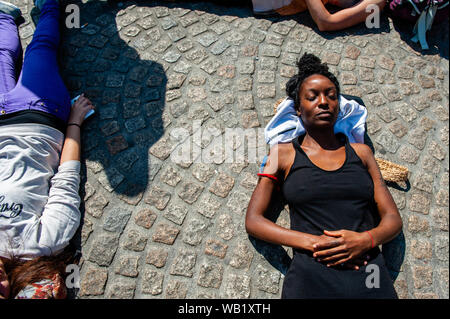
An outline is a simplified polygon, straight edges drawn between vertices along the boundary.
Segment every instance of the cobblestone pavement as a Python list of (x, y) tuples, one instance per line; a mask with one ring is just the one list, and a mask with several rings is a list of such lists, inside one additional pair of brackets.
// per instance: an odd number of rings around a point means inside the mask
[[(228, 164), (221, 155), (226, 145), (215, 132), (224, 132), (226, 128), (247, 129), (260, 136), (257, 143), (249, 143), (249, 155), (262, 142), (262, 129), (273, 114), (273, 103), (283, 97), (285, 82), (296, 72), (295, 62), (304, 51), (314, 53), (327, 62), (338, 76), (344, 92), (362, 97), (368, 108), (368, 133), (374, 145), (377, 156), (407, 166), (411, 172), (406, 191), (389, 187), (403, 217), (406, 246), (404, 261), (395, 285), (400, 298), (448, 298), (448, 246), (449, 186), (448, 25), (434, 30), (432, 43), (442, 45), (425, 55), (413, 48), (402, 30), (384, 16), (380, 29), (370, 30), (361, 26), (337, 33), (319, 33), (307, 13), (284, 19), (254, 19), (250, 8), (226, 8), (207, 3), (127, 2), (112, 7), (101, 0), (80, 4), (82, 29), (65, 30), (63, 34), (61, 59), (64, 78), (73, 96), (85, 91), (97, 105), (97, 115), (85, 125), (83, 135), (82, 230), (76, 239), (82, 247), (81, 289), (75, 295), (80, 298), (279, 298), (290, 250), (249, 240), (244, 227), (245, 210), (257, 181), (256, 173), (261, 159)], [(215, 160), (176, 163), (171, 156), (193, 141), (196, 148)], [(19, 28), (24, 47), (30, 42), (34, 28), (30, 19), (31, 1), (14, 0), (23, 10), (26, 21)], [(290, 218), (284, 209), (276, 222), (288, 228)]]

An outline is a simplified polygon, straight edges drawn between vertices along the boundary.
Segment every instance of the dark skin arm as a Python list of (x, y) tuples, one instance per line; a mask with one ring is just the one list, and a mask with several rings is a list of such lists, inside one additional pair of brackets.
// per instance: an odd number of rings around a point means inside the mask
[(352, 260), (360, 256), (371, 248), (390, 241), (398, 235), (402, 228), (402, 221), (396, 205), (382, 177), (381, 173), (371, 150), (367, 145), (361, 144), (352, 144), (356, 152), (363, 162), (372, 178), (374, 185), (374, 199), (376, 203), (381, 220), (378, 226), (368, 231), (370, 235), (366, 232), (355, 232), (347, 230), (329, 231), (325, 230), (323, 234), (335, 237), (339, 243), (336, 247), (332, 247), (325, 243), (318, 243), (314, 249), (315, 252), (313, 256), (330, 266), (335, 266)]
[[(297, 231), (284, 228), (267, 219), (264, 215), (268, 208), (274, 191), (276, 191), (277, 183), (266, 177), (260, 179), (252, 195), (247, 211), (245, 224), (247, 232), (254, 237), (272, 243), (310, 251), (314, 251), (313, 245), (318, 243), (325, 244), (329, 247), (333, 247), (339, 244), (339, 240), (333, 237), (324, 235), (318, 236)], [(270, 151), (268, 160), (263, 173), (274, 175), (280, 180), (284, 180), (294, 160), (295, 152), (291, 144), (280, 144), (273, 147)]]

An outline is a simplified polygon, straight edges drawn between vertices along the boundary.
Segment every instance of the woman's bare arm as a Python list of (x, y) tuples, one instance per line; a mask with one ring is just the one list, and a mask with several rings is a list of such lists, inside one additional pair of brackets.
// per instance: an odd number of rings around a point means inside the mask
[(341, 30), (358, 24), (366, 20), (366, 19), (373, 11), (368, 9), (366, 13), (366, 9), (370, 5), (377, 5), (380, 11), (384, 8), (385, 0), (363, 0), (354, 6), (344, 9), (332, 14), (328, 11), (320, 0), (305, 0), (310, 14), (317, 25), (320, 31), (332, 31)]
[[(299, 249), (303, 249), (313, 251), (313, 245), (319, 241), (319, 237), (314, 235), (304, 233), (284, 228), (269, 220), (264, 215), (268, 208), (271, 201), (273, 192), (276, 191), (277, 182), (265, 177), (261, 177), (252, 195), (247, 211), (245, 224), (247, 232), (251, 235), (262, 240), (276, 244), (283, 245)], [(276, 145), (270, 151), (268, 160), (264, 170), (264, 174), (269, 174), (274, 175), (280, 180), (284, 180), (284, 171), (281, 167), (283, 166), (286, 156), (286, 151), (287, 145)]]
[(359, 144), (357, 151), (367, 166), (368, 171), (373, 180), (374, 186), (374, 199), (376, 203), (381, 220), (378, 226), (369, 231), (374, 239), (374, 245), (379, 245), (390, 241), (396, 237), (400, 232), (403, 225), (402, 220), (397, 207), (382, 177), (381, 173), (371, 149), (367, 145)]

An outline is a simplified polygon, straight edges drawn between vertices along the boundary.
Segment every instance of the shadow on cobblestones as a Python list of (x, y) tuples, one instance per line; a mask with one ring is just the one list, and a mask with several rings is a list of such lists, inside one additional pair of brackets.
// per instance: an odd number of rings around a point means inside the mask
[[(63, 76), (73, 97), (83, 92), (97, 105), (97, 115), (87, 123), (83, 135), (83, 158), (87, 168), (95, 173), (99, 183), (110, 192), (114, 192), (121, 195), (125, 201), (132, 202), (141, 197), (158, 166), (158, 159), (149, 157), (149, 149), (160, 139), (164, 132), (164, 124), (163, 114), (165, 103), (167, 78), (163, 66), (152, 59), (143, 57), (119, 35), (116, 16), (118, 10), (104, 2), (92, 2), (85, 3), (81, 8), (83, 23), (88, 23), (84, 29), (67, 29), (63, 35)], [(125, 33), (130, 36), (136, 30), (130, 30)], [(89, 189), (81, 193), (88, 195)], [(138, 44), (144, 46), (144, 41)], [(121, 23), (128, 24), (127, 20)]]
[[(166, 85), (170, 89), (174, 89), (182, 85), (181, 77), (169, 83), (163, 66), (155, 61), (147, 48), (152, 43), (159, 41), (161, 53), (165, 51), (167, 44), (157, 32), (137, 39), (130, 46), (131, 39), (140, 31), (133, 24), (138, 17), (116, 16), (118, 12), (124, 12), (128, 6), (136, 5), (142, 8), (142, 18), (146, 15), (145, 9), (162, 4), (167, 7), (188, 8), (192, 10), (201, 9), (217, 15), (225, 15), (230, 13), (228, 8), (211, 3), (178, 3), (152, 1), (120, 2), (120, 7), (113, 1), (90, 1), (84, 4), (79, 1), (74, 1), (81, 7), (83, 29), (63, 29), (62, 38), (62, 75), (73, 97), (84, 92), (97, 106), (97, 115), (85, 125), (83, 136), (83, 158), (87, 167), (96, 174), (99, 183), (109, 191), (117, 193), (133, 201), (141, 198), (148, 185), (147, 181), (152, 181), (161, 166), (161, 162), (156, 158), (149, 158), (148, 151), (164, 134), (164, 130), (170, 123), (164, 118), (165, 100), (170, 101), (172, 96), (166, 97)], [(233, 8), (233, 16), (248, 17), (250, 12), (247, 8)], [(164, 160), (169, 156), (171, 150), (167, 150), (157, 158)], [(152, 19), (146, 19), (148, 25), (140, 25), (145, 29), (151, 28)], [(83, 184), (80, 193), (86, 194)], [(118, 28), (117, 21), (121, 23)], [(158, 53), (158, 48), (153, 49)]]
[[(167, 125), (163, 118), (165, 105), (167, 78), (163, 66), (153, 60), (151, 56), (145, 57), (125, 41), (127, 37), (119, 33), (120, 29), (132, 22), (116, 16), (119, 9), (102, 1), (92, 1), (85, 4), (74, 2), (81, 6), (82, 23), (87, 25), (81, 29), (63, 29), (61, 54), (62, 74), (72, 97), (84, 92), (96, 106), (97, 115), (85, 122), (82, 139), (83, 145), (82, 166), (80, 192), (83, 200), (80, 209), (82, 213), (82, 225), (72, 242), (81, 251), (82, 241), (81, 229), (84, 223), (84, 212), (96, 217), (101, 217), (103, 208), (108, 204), (107, 194), (102, 195), (98, 190), (104, 189), (119, 196), (122, 201), (135, 206), (141, 199), (147, 187), (161, 167), (161, 160), (149, 154), (149, 150), (162, 136)], [(87, 182), (88, 170), (95, 174), (97, 184)], [(133, 46), (145, 48), (146, 42), (142, 41)], [(126, 29), (125, 35), (131, 36), (135, 29)], [(118, 27), (117, 20), (123, 25)], [(85, 202), (91, 197), (91, 201)]]

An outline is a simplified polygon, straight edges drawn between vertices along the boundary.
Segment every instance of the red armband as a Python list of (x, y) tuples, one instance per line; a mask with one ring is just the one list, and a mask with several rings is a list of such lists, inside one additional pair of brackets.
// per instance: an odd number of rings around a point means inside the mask
[(278, 178), (275, 176), (270, 174), (258, 173), (257, 175), (262, 177), (266, 177), (275, 181), (276, 182), (278, 182)]

